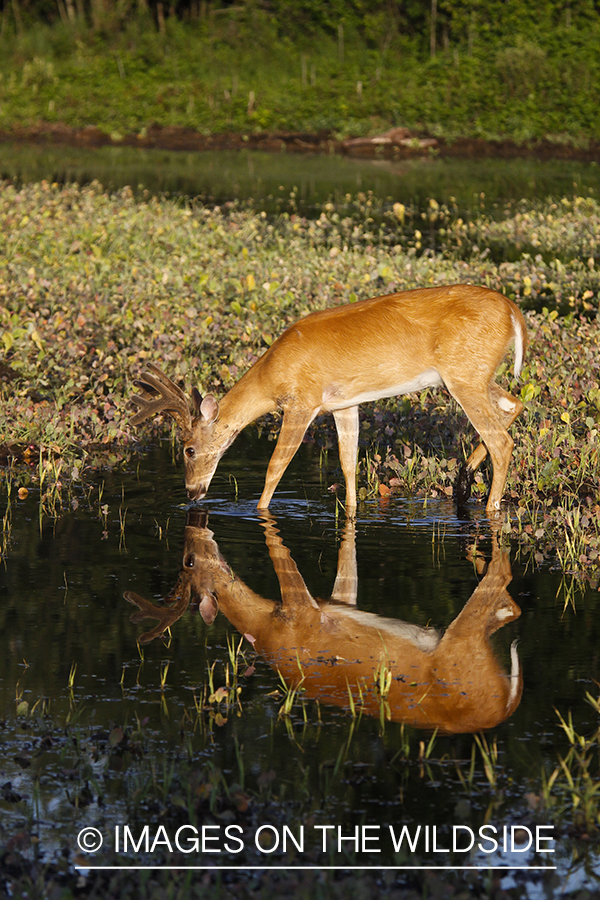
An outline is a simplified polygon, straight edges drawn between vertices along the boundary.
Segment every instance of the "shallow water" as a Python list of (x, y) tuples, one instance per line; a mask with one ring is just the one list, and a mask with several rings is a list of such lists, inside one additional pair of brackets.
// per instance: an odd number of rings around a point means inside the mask
[(109, 189), (118, 189), (128, 185), (135, 191), (146, 190), (152, 194), (168, 193), (220, 203), (234, 199), (255, 201), (258, 207), (270, 210), (287, 209), (291, 191), (300, 209), (306, 213), (332, 198), (341, 203), (347, 194), (372, 191), (377, 198), (389, 198), (418, 208), (426, 208), (430, 198), (446, 204), (452, 196), (460, 210), (466, 212), (493, 211), (494, 205), (524, 199), (596, 195), (600, 192), (600, 167), (595, 163), (559, 160), (515, 159), (511, 160), (436, 158), (394, 161), (353, 159), (349, 157), (322, 154), (304, 155), (258, 151), (211, 151), (197, 152), (146, 150), (124, 147), (108, 147), (93, 149), (53, 147), (0, 143), (0, 177), (26, 182), (44, 179), (60, 183), (75, 182), (84, 185), (95, 179)]
[[(28, 701), (29, 715), (1, 731), (0, 781), (23, 798), (18, 802), (0, 799), (3, 827), (10, 834), (33, 816), (45, 852), (73, 843), (76, 830), (91, 823), (111, 834), (132, 808), (134, 764), (100, 807), (93, 776), (101, 782), (102, 759), (90, 760), (91, 800), (83, 809), (74, 807), (63, 777), (69, 762), (68, 747), (40, 755), (27, 722), (43, 711), (48, 721), (70, 722), (84, 745), (96, 735), (144, 722), (145, 752), (160, 768), (190, 752), (197, 764), (212, 764), (238, 782), (241, 758), (248, 791), (270, 790), (288, 804), (285, 822), (297, 830), (331, 824), (353, 835), (355, 826), (378, 825), (381, 854), (358, 854), (369, 864), (397, 864), (388, 827), (438, 826), (438, 850), (450, 840), (453, 825), (477, 830), (485, 822), (498, 826), (549, 824), (542, 814), (534, 815), (525, 796), (538, 792), (542, 768), (549, 774), (568, 747), (555, 710), (571, 716), (580, 733), (590, 733), (596, 717), (584, 696), (600, 679), (598, 597), (590, 592), (564, 611), (559, 599), (560, 573), (534, 568), (512, 548), (510, 596), (522, 613), (491, 636), (492, 648), (504, 678), (511, 672), (511, 645), (516, 639), (524, 690), (514, 712), (487, 732), (488, 747), (498, 741), (497, 785), (491, 787), (471, 733), (436, 734), (429, 760), (419, 759), (419, 742), (429, 743), (432, 727), (414, 728), (376, 714), (353, 717), (348, 703), (327, 703), (326, 689), (312, 690), (307, 663), (307, 682), (288, 719), (279, 713), (284, 699), (279, 673), (229, 624), (222, 588), (217, 621), (207, 625), (191, 603), (170, 625), (170, 637), (138, 646), (138, 641), (156, 622), (131, 622), (137, 608), (122, 597), (128, 591), (157, 604), (176, 585), (182, 565), (187, 515), (181, 468), (165, 444), (118, 471), (107, 472), (93, 490), (71, 497), (71, 508), (55, 519), (41, 514), (34, 490), (23, 501), (11, 493), (10, 537), (0, 571), (0, 720), (13, 721), (18, 702)], [(473, 541), (492, 569), (493, 537), (483, 512), (474, 504), (470, 520), (458, 520), (448, 501), (420, 503), (400, 499), (362, 504), (354, 536), (358, 577), (357, 606), (365, 615), (446, 631), (485, 579), (485, 568), (472, 551)], [(223, 459), (207, 500), (195, 508), (209, 511), (208, 525), (233, 577), (267, 601), (280, 600), (280, 583), (267, 544), (268, 530), (255, 508), (271, 443), (243, 435)], [(328, 486), (339, 477), (335, 460), (324, 461), (305, 444), (285, 476), (270, 509), (279, 538), (313, 598), (329, 599), (335, 580), (344, 524)], [(200, 698), (212, 664), (215, 689), (225, 684), (229, 643), (245, 652), (239, 675), (241, 708), (221, 706), (224, 722), (207, 713), (183, 742), (182, 723), (194, 716), (194, 696)], [(548, 858), (528, 852), (486, 853), (452, 854), (453, 865), (548, 865)], [(572, 877), (590, 885), (598, 860), (592, 855), (574, 865)], [(571, 865), (567, 833), (556, 831), (556, 857), (564, 871)], [(421, 840), (417, 850), (425, 860), (448, 860)], [(73, 774), (73, 794), (81, 787), (83, 772)], [(277, 852), (268, 862), (287, 860)], [(476, 764), (469, 782), (472, 753)], [(8, 503), (3, 489), (0, 510)], [(525, 877), (519, 870), (506, 878)]]

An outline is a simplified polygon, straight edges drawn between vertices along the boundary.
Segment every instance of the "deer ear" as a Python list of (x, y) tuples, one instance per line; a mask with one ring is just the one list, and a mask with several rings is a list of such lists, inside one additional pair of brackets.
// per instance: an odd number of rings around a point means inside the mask
[(209, 394), (202, 400), (199, 411), (202, 418), (205, 422), (205, 424), (212, 424), (217, 419), (219, 408), (218, 403), (214, 396)]
[(192, 387), (192, 401), (195, 413), (200, 415), (200, 410), (202, 402), (202, 397), (199, 391), (196, 387)]

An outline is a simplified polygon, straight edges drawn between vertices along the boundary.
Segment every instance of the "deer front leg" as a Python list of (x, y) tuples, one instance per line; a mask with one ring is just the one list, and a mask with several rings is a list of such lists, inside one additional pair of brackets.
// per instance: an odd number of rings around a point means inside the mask
[(358, 405), (344, 409), (335, 410), (333, 413), (338, 435), (339, 457), (346, 484), (346, 514), (350, 517), (354, 517), (356, 513), (356, 473), (359, 425)]
[(266, 476), (264, 488), (258, 504), (258, 509), (267, 509), (277, 486), (286, 469), (301, 443), (307, 428), (314, 418), (316, 411), (286, 409), (284, 413), (281, 428), (276, 446), (269, 463)]

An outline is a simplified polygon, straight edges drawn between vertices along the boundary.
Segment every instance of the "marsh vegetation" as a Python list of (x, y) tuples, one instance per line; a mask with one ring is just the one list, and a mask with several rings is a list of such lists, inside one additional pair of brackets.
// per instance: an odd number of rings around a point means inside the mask
[[(600, 207), (591, 197), (511, 204), (493, 219), (483, 214), (466, 222), (455, 207), (430, 200), (423, 211), (363, 194), (324, 204), (314, 218), (287, 211), (273, 217), (237, 202), (211, 208), (193, 202), (135, 197), (129, 189), (110, 195), (98, 185), (61, 187), (44, 182), (17, 187), (5, 182), (0, 193), (2, 326), (2, 455), (23, 464), (8, 475), (16, 490), (37, 483), (60, 505), (62, 492), (105, 465), (115, 465), (139, 446), (128, 425), (127, 398), (146, 361), (158, 361), (175, 381), (219, 394), (228, 389), (289, 323), (313, 310), (366, 297), (419, 286), (470, 281), (490, 286), (515, 299), (526, 312), (531, 340), (520, 382), (515, 384), (507, 364), (500, 373), (505, 386), (528, 404), (515, 432), (516, 445), (508, 480), (505, 528), (537, 554), (559, 562), (565, 571), (595, 582), (599, 547), (598, 462), (600, 409), (597, 238)], [(456, 468), (476, 439), (463, 413), (444, 392), (425, 391), (414, 397), (362, 409), (359, 485), (361, 499), (410, 495), (419, 498), (450, 496)], [(310, 439), (325, 452), (332, 443), (331, 422), (315, 424)], [(484, 472), (475, 483), (475, 497), (484, 501), (488, 483)], [(275, 418), (258, 424), (267, 436), (278, 428)]]

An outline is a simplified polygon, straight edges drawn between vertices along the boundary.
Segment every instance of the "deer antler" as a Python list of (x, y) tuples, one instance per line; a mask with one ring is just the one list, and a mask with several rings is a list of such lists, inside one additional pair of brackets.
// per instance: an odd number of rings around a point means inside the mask
[(139, 395), (135, 395), (130, 398), (130, 404), (138, 410), (131, 420), (131, 425), (137, 425), (160, 412), (164, 412), (172, 416), (175, 421), (181, 428), (184, 436), (192, 431), (192, 416), (190, 411), (188, 399), (183, 391), (176, 385), (153, 363), (148, 363), (148, 371), (143, 372), (141, 378), (134, 383), (143, 392)]

